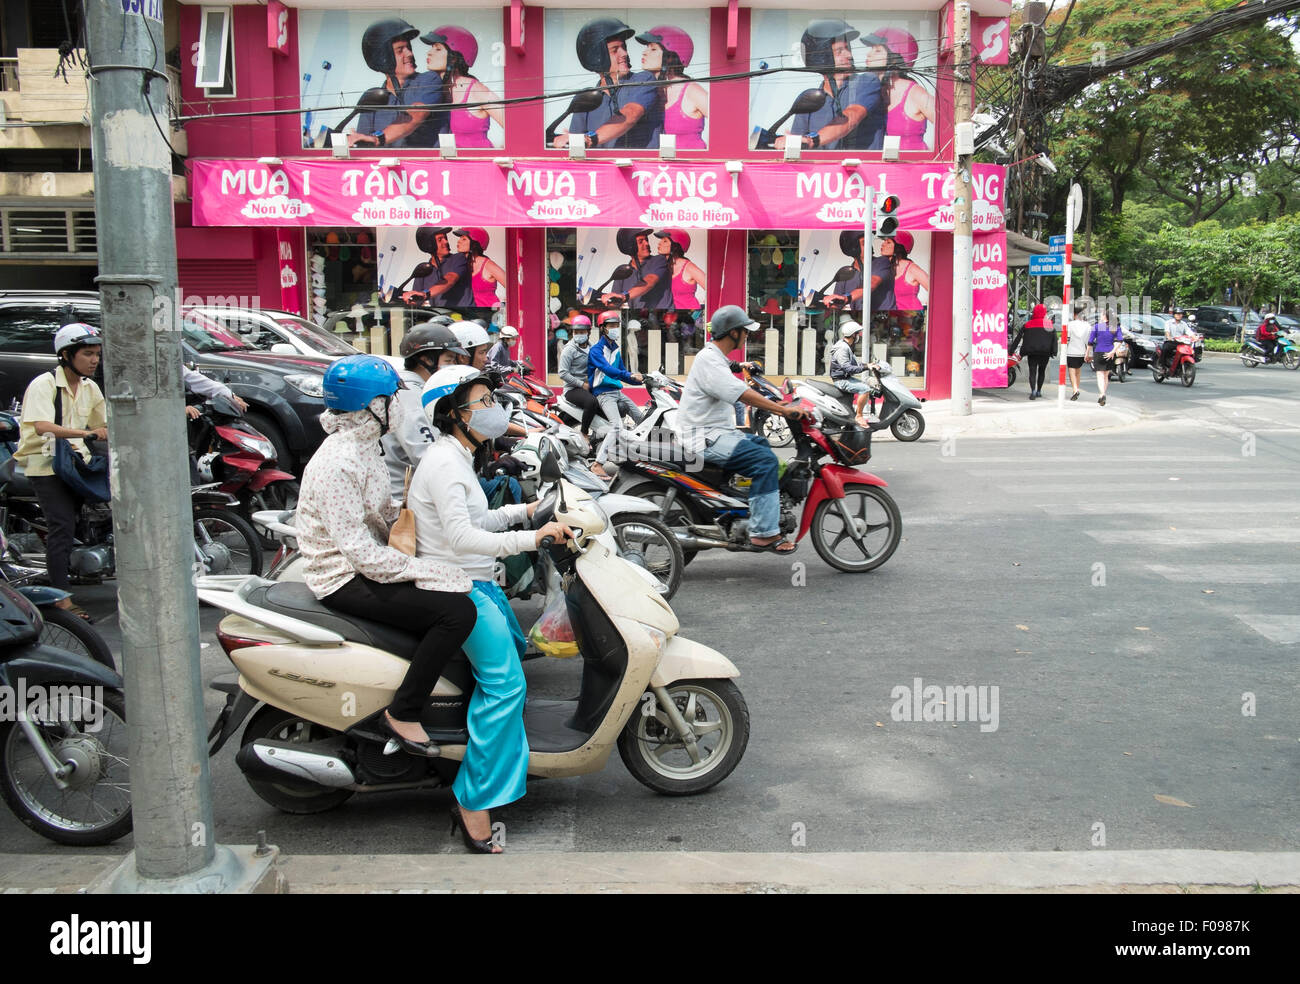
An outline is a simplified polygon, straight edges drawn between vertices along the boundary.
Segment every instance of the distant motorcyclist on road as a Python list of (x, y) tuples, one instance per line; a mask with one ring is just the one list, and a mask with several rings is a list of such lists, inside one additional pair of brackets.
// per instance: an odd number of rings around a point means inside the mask
[(841, 339), (832, 345), (829, 352), (830, 374), (833, 384), (844, 393), (854, 395), (854, 412), (859, 424), (863, 426), (869, 426), (869, 422), (863, 414), (863, 409), (870, 394), (870, 386), (855, 377), (869, 370), (869, 365), (861, 363), (856, 357), (851, 346), (863, 330), (863, 325), (850, 320), (841, 326)]
[(1163, 368), (1168, 368), (1177, 346), (1176, 340), (1184, 335), (1191, 329), (1191, 325), (1184, 320), (1186, 312), (1181, 308), (1174, 308), (1172, 320), (1165, 321), (1165, 340), (1162, 344), (1160, 355), (1160, 363)]
[(1266, 359), (1271, 361), (1275, 353), (1279, 336), (1279, 324), (1274, 314), (1267, 314), (1263, 319), (1256, 332), (1256, 340), (1263, 347)]

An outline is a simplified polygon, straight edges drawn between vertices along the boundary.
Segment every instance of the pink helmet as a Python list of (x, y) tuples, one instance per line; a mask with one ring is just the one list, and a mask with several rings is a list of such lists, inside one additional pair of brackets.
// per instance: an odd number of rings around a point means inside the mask
[(573, 317), (570, 322), (570, 325), (575, 328), (583, 327), (590, 328), (591, 324), (590, 318), (585, 315), (580, 314)]
[(913, 235), (905, 231), (899, 230), (891, 237), (898, 245), (903, 247), (910, 256), (915, 244)]
[(671, 228), (660, 230), (654, 234), (661, 238), (667, 238), (679, 245), (684, 254), (690, 248), (691, 240), (690, 236), (684, 229)]
[(473, 34), (461, 27), (447, 25), (436, 28), (432, 31), (420, 36), (420, 40), (429, 45), (436, 43), (444, 44), (448, 48), (460, 54), (464, 59), (467, 66), (473, 66), (478, 54), (478, 44)]
[(647, 45), (653, 43), (658, 44), (664, 49), (672, 52), (680, 59), (683, 69), (688, 66), (693, 56), (694, 48), (694, 43), (688, 34), (680, 28), (668, 25), (654, 26), (644, 33), (636, 35), (636, 41)]
[(458, 237), (467, 237), (478, 244), (481, 249), (486, 252), (489, 241), (489, 235), (485, 229), (479, 228), (472, 228), (467, 227), (453, 230), (453, 234)]
[(913, 67), (919, 54), (919, 46), (913, 35), (906, 31), (898, 28), (885, 28), (873, 31), (876, 36), (884, 39), (888, 48), (896, 53), (901, 57), (908, 68)]

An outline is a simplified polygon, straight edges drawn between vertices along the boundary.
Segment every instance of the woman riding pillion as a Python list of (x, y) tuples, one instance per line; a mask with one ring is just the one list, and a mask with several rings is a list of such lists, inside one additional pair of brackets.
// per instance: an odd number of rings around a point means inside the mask
[(478, 682), (469, 707), (469, 741), (453, 787), (458, 807), (452, 811), (453, 831), (458, 825), (468, 848), (483, 853), (499, 853), (491, 841), (490, 811), (524, 796), (529, 752), (522, 718), (526, 688), (520, 660), (525, 648), (524, 635), (500, 587), (493, 580), (495, 559), (536, 549), (545, 536), (559, 541), (570, 535), (567, 528), (552, 521), (538, 530), (509, 528), (526, 525), (538, 503), (510, 505), (491, 511), (475, 471), (489, 453), (491, 442), (505, 433), (508, 418), (504, 409), (495, 402), (489, 377), (471, 366), (454, 366), (440, 370), (425, 384), (422, 399), (427, 420), (444, 435), (424, 455), (410, 488), (409, 505), (415, 515), (418, 556), (459, 565), (474, 582), (469, 596), (477, 610), (477, 622), (463, 646)]
[(420, 724), (420, 713), (447, 662), (460, 650), (476, 623), (470, 578), (455, 565), (440, 559), (412, 557), (387, 545), (389, 530), (399, 513), (380, 450), (380, 440), (399, 420), (402, 408), (395, 396), (403, 386), (394, 367), (378, 357), (357, 354), (334, 362), (324, 374), (322, 426), (328, 436), (307, 464), (302, 477), (296, 522), (298, 543), (305, 562), (304, 582), (326, 607), (390, 624), (423, 638), (410, 658), (410, 665), (381, 722), (390, 734), (407, 753), (432, 757), (440, 753)]
[(621, 392), (624, 383), (643, 383), (643, 375), (629, 373), (623, 365), (618, 339), (622, 321), (617, 311), (606, 311), (598, 317), (600, 339), (589, 348), (587, 374), (591, 392), (597, 402), (600, 412), (610, 425), (605, 437), (598, 449), (592, 472), (604, 478), (612, 478), (604, 467), (616, 445), (621, 431), (623, 414), (628, 413), (638, 423), (642, 416), (633, 402)]

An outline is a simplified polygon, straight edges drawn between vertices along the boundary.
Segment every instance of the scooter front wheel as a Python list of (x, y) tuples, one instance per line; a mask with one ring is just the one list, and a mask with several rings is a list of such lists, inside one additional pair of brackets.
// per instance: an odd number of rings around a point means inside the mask
[[(831, 566), (843, 572), (858, 573), (874, 570), (885, 563), (892, 555), (901, 539), (901, 515), (896, 504), (888, 492), (878, 486), (858, 484), (845, 487), (843, 499), (827, 498), (817, 506), (809, 531), (814, 547), (821, 558)], [(846, 515), (853, 529), (845, 520)]]
[(1300, 367), (1300, 352), (1293, 350), (1288, 350), (1283, 357), (1283, 361), (1286, 368), (1290, 370), (1295, 370)]
[(1196, 369), (1194, 364), (1190, 362), (1185, 362), (1181, 368), (1181, 381), (1185, 387), (1189, 387), (1194, 384), (1196, 373)]
[(748, 742), (750, 726), (748, 708), (737, 686), (727, 678), (676, 681), (667, 687), (668, 694), (696, 738), (694, 756), (653, 693), (647, 693), (620, 735), (618, 745), (621, 758), (634, 777), (648, 788), (665, 795), (691, 795), (710, 789), (728, 776), (743, 757)]
[(763, 412), (761, 426), (757, 429), (773, 448), (782, 448), (793, 444), (794, 438), (790, 426), (784, 417)]
[(912, 442), (918, 440), (922, 435), (925, 429), (925, 419), (917, 410), (909, 409), (897, 418), (891, 426), (891, 432), (896, 439), (902, 442)]

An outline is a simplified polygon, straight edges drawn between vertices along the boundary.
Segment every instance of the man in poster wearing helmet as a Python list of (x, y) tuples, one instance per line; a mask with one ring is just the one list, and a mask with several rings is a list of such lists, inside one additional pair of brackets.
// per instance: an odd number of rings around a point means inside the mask
[(438, 133), (447, 127), (447, 110), (433, 109), (443, 102), (443, 81), (439, 74), (432, 72), (418, 72), (411, 42), (420, 32), (401, 18), (389, 18), (373, 23), (362, 35), (362, 53), (367, 65), (385, 77), (384, 88), (389, 92), (389, 107), (359, 113), (356, 132), (347, 134), (349, 146), (381, 148), (392, 147), (434, 147), (438, 145)]
[[(782, 149), (786, 142), (798, 138), (807, 149), (866, 150), (882, 150), (886, 121), (879, 80), (873, 73), (860, 73), (855, 70), (851, 42), (861, 34), (843, 20), (819, 20), (811, 23), (802, 35), (801, 42), (805, 67), (821, 71), (825, 80), (820, 88), (830, 97), (817, 112), (796, 115), (789, 135), (776, 138), (776, 148)], [(872, 34), (862, 41), (869, 46), (884, 42)]]
[(653, 230), (646, 229), (620, 229), (615, 236), (619, 251), (628, 256), (634, 272), (627, 278), (612, 282), (610, 292), (601, 295), (601, 301), (607, 305), (618, 306), (625, 304), (631, 308), (652, 310), (663, 309), (671, 295), (671, 269), (668, 256), (659, 254), (652, 255), (649, 240)]
[(578, 58), (583, 67), (598, 76), (597, 87), (604, 98), (600, 106), (588, 112), (574, 113), (569, 122), (569, 131), (558, 133), (552, 143), (556, 149), (568, 147), (570, 132), (585, 134), (586, 147), (638, 149), (657, 148), (664, 117), (663, 104), (653, 73), (645, 71), (632, 74), (626, 42), (637, 33), (634, 29), (615, 18), (604, 17), (589, 22), (578, 32), (576, 44)]
[(473, 306), (472, 280), (469, 263), (469, 254), (465, 252), (452, 252), (448, 239), (451, 227), (422, 227), (416, 230), (416, 241), (419, 249), (429, 255), (427, 262), (434, 268), (428, 275), (414, 278), (411, 290), (403, 293), (403, 300), (408, 303), (423, 301), (429, 305), (459, 309)]

